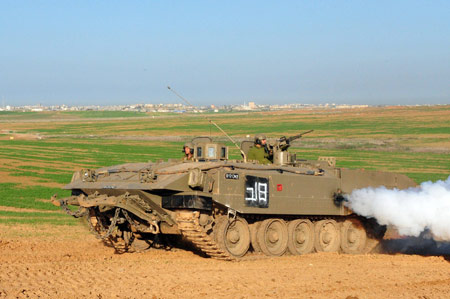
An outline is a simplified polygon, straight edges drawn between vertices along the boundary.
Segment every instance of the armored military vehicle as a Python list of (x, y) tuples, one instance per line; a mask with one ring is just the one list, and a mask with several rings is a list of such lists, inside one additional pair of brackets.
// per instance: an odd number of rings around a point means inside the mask
[[(414, 182), (404, 175), (386, 172), (337, 168), (333, 158), (322, 157), (315, 161), (301, 159), (288, 151), (290, 144), (302, 134), (290, 138), (280, 138), (270, 147), (273, 164), (262, 165), (255, 161), (247, 161), (246, 154), (254, 141), (242, 141), (240, 148), (243, 160), (228, 160), (228, 148), (224, 143), (216, 142), (207, 137), (193, 139), (194, 152), (192, 160), (171, 160), (155, 163), (132, 163), (97, 169), (85, 169), (75, 172), (71, 182), (63, 188), (73, 190), (69, 198), (54, 199), (54, 203), (75, 217), (86, 217), (94, 233), (106, 242), (124, 250), (145, 248), (157, 237), (180, 235), (206, 255), (215, 258), (229, 260), (241, 258), (250, 251), (259, 252), (269, 256), (279, 256), (288, 252), (295, 255), (318, 252), (366, 253), (372, 250), (385, 233), (385, 228), (374, 221), (354, 214), (345, 204), (345, 195), (358, 188), (382, 186), (401, 189), (414, 186)], [(69, 205), (78, 206), (78, 210), (68, 209)]]

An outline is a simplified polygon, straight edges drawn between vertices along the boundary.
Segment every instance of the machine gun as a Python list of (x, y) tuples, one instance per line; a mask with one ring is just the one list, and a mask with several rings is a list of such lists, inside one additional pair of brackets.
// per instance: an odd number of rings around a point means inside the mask
[(311, 130), (289, 137), (287, 137), (283, 136), (276, 141), (274, 145), (269, 146), (270, 148), (270, 152), (272, 156), (274, 164), (282, 165), (291, 163), (295, 162), (296, 156), (295, 158), (295, 154), (291, 155), (287, 152), (287, 150), (290, 146), (292, 141), (293, 141), (300, 138), (304, 135), (305, 135), (314, 131), (315, 130)]
[(293, 136), (286, 138), (288, 137), (283, 136), (279, 139), (276, 142), (273, 146), (272, 148), (274, 148), (278, 150), (279, 151), (285, 151), (289, 148), (291, 144), (290, 143), (295, 140), (300, 138), (304, 135), (305, 135), (314, 131), (315, 130), (310, 130)]

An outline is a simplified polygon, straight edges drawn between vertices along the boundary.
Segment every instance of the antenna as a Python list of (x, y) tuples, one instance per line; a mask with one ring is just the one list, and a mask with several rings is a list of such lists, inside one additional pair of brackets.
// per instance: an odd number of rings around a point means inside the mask
[[(233, 143), (239, 150), (243, 156), (244, 160), (245, 163), (247, 161), (246, 156), (242, 149), (238, 146), (238, 145), (222, 128), (209, 118), (207, 116), (203, 115), (200, 116), (202, 116), (212, 124), (216, 127)], [(167, 88), (186, 103), (191, 107), (194, 108), (196, 107), (192, 104), (186, 99), (180, 95), (174, 90), (169, 86), (167, 86)]]

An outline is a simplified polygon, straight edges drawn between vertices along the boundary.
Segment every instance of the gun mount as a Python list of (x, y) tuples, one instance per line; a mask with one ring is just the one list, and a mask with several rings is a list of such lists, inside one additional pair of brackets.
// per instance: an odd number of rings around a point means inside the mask
[(305, 135), (314, 131), (315, 130), (308, 130), (310, 131), (303, 132), (297, 135), (292, 136), (288, 137), (283, 136), (276, 141), (274, 145), (269, 146), (269, 150), (272, 156), (274, 164), (279, 165), (293, 164), (296, 160), (296, 155), (288, 153), (287, 149), (291, 146), (291, 142), (292, 142), (300, 138)]

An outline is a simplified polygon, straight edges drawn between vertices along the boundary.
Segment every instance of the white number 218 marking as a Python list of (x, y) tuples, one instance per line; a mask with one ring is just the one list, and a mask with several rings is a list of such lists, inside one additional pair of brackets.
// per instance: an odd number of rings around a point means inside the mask
[(266, 204), (267, 202), (267, 183), (263, 183), (255, 182), (255, 183), (254, 187), (247, 187), (246, 189), (248, 194), (249, 192), (250, 196), (251, 197), (246, 197), (245, 200), (255, 202), (259, 204)]

